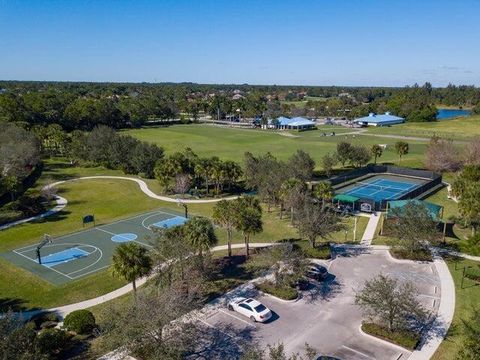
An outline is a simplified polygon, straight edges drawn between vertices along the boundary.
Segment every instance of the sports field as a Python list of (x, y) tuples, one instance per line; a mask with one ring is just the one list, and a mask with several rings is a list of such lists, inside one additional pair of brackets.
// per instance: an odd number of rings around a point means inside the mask
[(91, 227), (86, 230), (58, 237), (54, 239), (40, 249), (40, 260), (37, 251), (37, 244), (29, 245), (0, 254), (4, 258), (12, 263), (25, 269), (56, 285), (61, 285), (71, 281), (76, 280), (109, 267), (114, 251), (118, 244), (132, 241), (151, 248), (151, 241), (157, 229), (180, 225), (186, 222), (187, 218), (165, 210), (156, 210), (150, 212), (104, 225)]
[[(300, 132), (280, 132), (251, 129), (241, 129), (209, 125), (175, 125), (165, 127), (152, 127), (130, 130), (123, 132), (141, 140), (157, 144), (163, 147), (169, 153), (182, 150), (188, 146), (200, 156), (218, 156), (223, 159), (242, 161), (244, 152), (248, 151), (258, 155), (269, 152), (280, 159), (286, 160), (299, 149), (303, 150), (310, 154), (317, 164), (317, 169), (321, 168), (322, 157), (327, 153), (336, 151), (336, 145), (341, 141), (347, 141), (353, 144), (361, 144), (369, 147), (375, 144), (383, 144), (388, 145), (379, 161), (383, 162), (398, 163), (398, 156), (393, 147), (397, 139), (352, 134), (356, 129), (322, 126), (321, 130), (316, 130)], [(423, 166), (423, 156), (428, 142), (414, 141), (408, 141), (410, 145), (410, 152), (402, 158), (402, 166)], [(336, 132), (336, 136), (323, 136), (323, 133), (329, 134), (329, 129)]]

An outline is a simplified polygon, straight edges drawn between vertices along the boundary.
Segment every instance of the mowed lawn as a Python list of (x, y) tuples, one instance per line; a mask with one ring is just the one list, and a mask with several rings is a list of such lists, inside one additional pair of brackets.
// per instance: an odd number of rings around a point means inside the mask
[[(60, 184), (58, 193), (68, 199), (68, 205), (62, 212), (40, 221), (20, 225), (0, 232), (0, 252), (4, 252), (28, 245), (38, 243), (44, 234), (48, 233), (54, 237), (82, 230), (81, 217), (87, 214), (94, 214), (99, 225), (159, 208), (171, 210), (175, 212), (181, 211), (175, 203), (169, 203), (149, 198), (141, 191), (136, 183), (127, 180), (91, 179)], [(26, 271), (0, 258), (0, 307), (8, 303), (17, 304), (26, 308), (59, 306), (101, 295), (122, 286), (125, 282), (114, 278), (105, 270), (85, 278), (60, 286), (55, 286)], [(274, 242), (286, 239), (298, 239), (298, 231), (290, 226), (288, 216), (280, 221), (278, 208), (269, 213), (265, 207), (263, 218), (265, 231), (252, 237), (251, 242)], [(39, 187), (48, 181), (95, 175), (122, 175), (118, 172), (101, 168), (91, 168), (73, 167), (61, 161), (48, 161), (44, 172), (37, 185)], [(333, 234), (330, 240), (336, 242), (353, 241), (353, 217), (344, 220), (348, 234), (343, 231)], [(189, 214), (211, 217), (213, 204), (190, 204)], [(361, 237), (368, 221), (364, 218), (360, 218), (357, 225), (357, 242)], [(226, 232), (220, 228), (216, 228), (219, 244), (226, 244)], [(240, 243), (244, 240), (240, 233), (234, 232), (233, 242)]]
[[(266, 130), (230, 128), (229, 127), (209, 125), (174, 125), (161, 127), (152, 127), (130, 130), (123, 132), (141, 140), (161, 145), (169, 153), (183, 150), (188, 146), (201, 156), (218, 156), (223, 159), (228, 159), (242, 162), (244, 153), (248, 151), (254, 154), (259, 155), (269, 152), (280, 159), (286, 160), (298, 149), (308, 152), (316, 162), (317, 169), (321, 169), (321, 159), (326, 153), (335, 151), (337, 143), (341, 141), (348, 141), (354, 144), (362, 144), (370, 147), (374, 144), (387, 144), (387, 149), (378, 161), (397, 163), (398, 158), (393, 145), (398, 140), (368, 136), (350, 135), (322, 136), (324, 132), (329, 133), (328, 127), (322, 127), (322, 130), (316, 130), (301, 132), (291, 132), (285, 133)], [(423, 157), (426, 147), (426, 142), (411, 141), (410, 146), (410, 153), (403, 158), (402, 164), (410, 166), (422, 166)], [(337, 127), (332, 127), (333, 132)], [(344, 128), (342, 132), (349, 130)]]
[(368, 128), (368, 133), (379, 134), (400, 135), (418, 137), (427, 137), (429, 138), (435, 135), (445, 138), (457, 140), (462, 140), (466, 141), (476, 136), (480, 136), (480, 115), (467, 117), (462, 117), (450, 120), (445, 120), (427, 123), (409, 123), (397, 125), (390, 127), (372, 127)]
[(460, 261), (456, 264), (453, 260), (448, 260), (447, 263), (455, 283), (456, 298), (455, 301), (455, 311), (453, 321), (446, 338), (442, 343), (432, 358), (432, 360), (449, 360), (454, 359), (462, 347), (462, 343), (464, 339), (464, 335), (463, 320), (469, 321), (474, 308), (479, 308), (480, 288), (480, 284), (468, 279), (465, 279), (463, 288), (461, 287), (463, 270), (464, 266), (470, 266), (476, 268), (478, 272), (480, 263), (468, 260), (464, 260)]

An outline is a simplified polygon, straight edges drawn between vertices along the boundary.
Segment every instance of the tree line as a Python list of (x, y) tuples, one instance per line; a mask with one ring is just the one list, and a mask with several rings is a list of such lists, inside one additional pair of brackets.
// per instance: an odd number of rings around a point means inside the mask
[[(313, 117), (330, 116), (352, 118), (368, 115), (369, 111), (380, 113), (387, 111), (404, 117), (409, 121), (435, 121), (437, 104), (473, 107), (475, 112), (480, 112), (480, 90), (472, 86), (458, 86), (450, 85), (446, 88), (433, 88), (431, 84), (408, 86), (404, 88), (379, 88), (276, 86), (178, 84), (131, 84), (89, 83), (27, 82), (0, 82), (0, 121), (22, 123), (27, 126), (57, 124), (66, 130), (90, 130), (99, 125), (104, 125), (115, 128), (121, 128), (144, 125), (148, 120), (161, 119), (177, 119), (196, 120), (202, 114), (222, 119), (227, 115), (237, 115), (242, 118), (288, 116), (308, 116)], [(307, 99), (306, 106), (299, 106), (285, 100), (302, 100)]]

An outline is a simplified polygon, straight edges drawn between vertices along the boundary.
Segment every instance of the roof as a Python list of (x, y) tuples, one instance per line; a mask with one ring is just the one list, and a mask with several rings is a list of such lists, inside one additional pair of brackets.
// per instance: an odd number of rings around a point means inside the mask
[(419, 205), (423, 205), (426, 207), (430, 214), (434, 219), (438, 219), (441, 218), (441, 211), (444, 207), (433, 203), (416, 199), (412, 199), (410, 200), (402, 200), (388, 201), (388, 210), (387, 214), (393, 209), (398, 208), (402, 208), (406, 206), (407, 204), (411, 203)]
[(308, 119), (301, 117), (288, 118), (284, 117), (279, 117), (277, 120), (279, 125), (282, 126), (300, 126), (311, 125), (315, 125), (315, 122), (312, 121)]
[(333, 200), (346, 202), (353, 203), (359, 200), (360, 198), (353, 196), (345, 194), (338, 194), (334, 196)]
[(388, 112), (384, 113), (386, 114), (380, 114), (378, 115), (374, 113), (371, 113), (367, 116), (355, 119), (354, 122), (370, 123), (374, 123), (393, 122), (404, 121), (405, 119), (404, 118), (392, 115)]

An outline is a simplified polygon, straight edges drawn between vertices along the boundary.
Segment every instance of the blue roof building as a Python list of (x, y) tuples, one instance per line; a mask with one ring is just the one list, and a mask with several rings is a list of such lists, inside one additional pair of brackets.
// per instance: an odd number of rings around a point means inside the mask
[(354, 120), (354, 122), (362, 126), (387, 126), (404, 123), (405, 119), (401, 117), (395, 116), (390, 114), (390, 112), (385, 112), (387, 113), (378, 115), (374, 113), (370, 113), (368, 116), (360, 118)]
[(274, 127), (278, 129), (287, 130), (305, 130), (314, 128), (316, 124), (312, 121), (308, 119), (301, 117), (290, 118), (284, 117), (279, 117), (275, 121), (269, 120), (270, 127)]

